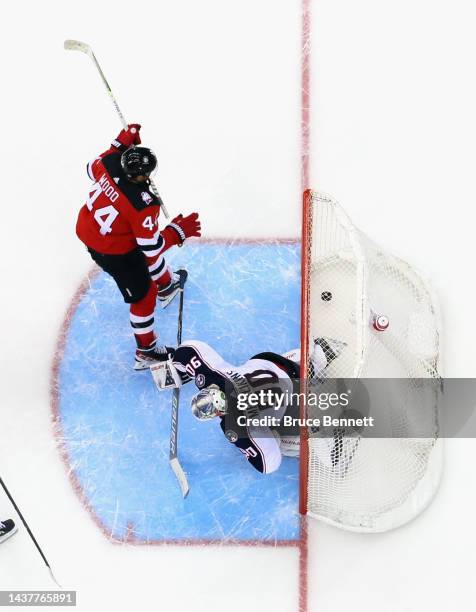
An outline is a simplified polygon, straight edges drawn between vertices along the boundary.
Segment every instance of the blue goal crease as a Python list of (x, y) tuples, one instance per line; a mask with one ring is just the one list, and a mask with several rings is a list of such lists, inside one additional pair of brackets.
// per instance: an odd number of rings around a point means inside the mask
[[(226, 440), (216, 422), (198, 423), (189, 410), (191, 396), (197, 391), (193, 385), (182, 387), (179, 432), (179, 456), (190, 483), (190, 495), (184, 500), (168, 461), (171, 392), (158, 393), (148, 372), (134, 372), (132, 366), (135, 344), (130, 328), (128, 310), (111, 278), (101, 272), (83, 297), (71, 321), (59, 375), (59, 411), (66, 448), (75, 473), (92, 509), (114, 538), (124, 539), (132, 525), (135, 538), (143, 541), (212, 539), (270, 541), (291, 540), (299, 538), (298, 501), (298, 460), (284, 457), (279, 471), (267, 476), (261, 475), (248, 465), (242, 454)], [(300, 322), (300, 247), (296, 244), (197, 244), (172, 252), (169, 261), (174, 268), (184, 266), (189, 272), (185, 296), (183, 338), (206, 341), (229, 362), (240, 364), (258, 352), (270, 350), (282, 353), (299, 346)], [(176, 345), (177, 305), (175, 300), (167, 309), (156, 311), (156, 329), (164, 343)]]

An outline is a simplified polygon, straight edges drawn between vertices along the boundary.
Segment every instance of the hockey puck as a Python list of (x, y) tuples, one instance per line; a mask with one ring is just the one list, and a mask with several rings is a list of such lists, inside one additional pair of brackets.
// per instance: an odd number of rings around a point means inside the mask
[(325, 291), (321, 293), (321, 299), (324, 301), (330, 301), (332, 298), (332, 293), (329, 291)]
[(376, 331), (385, 331), (389, 326), (389, 319), (384, 315), (375, 315), (373, 318), (373, 326)]

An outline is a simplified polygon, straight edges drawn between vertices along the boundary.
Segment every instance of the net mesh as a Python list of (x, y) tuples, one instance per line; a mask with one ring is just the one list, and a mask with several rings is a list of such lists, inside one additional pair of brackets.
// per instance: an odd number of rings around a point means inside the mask
[[(381, 416), (387, 419), (390, 435), (384, 439), (363, 438), (340, 428), (331, 436), (308, 431), (307, 512), (312, 516), (341, 527), (358, 531), (381, 531), (393, 528), (412, 519), (429, 503), (437, 488), (441, 470), (441, 441), (438, 437), (438, 423), (436, 402), (431, 389), (419, 389), (419, 378), (439, 379), (440, 339), (435, 301), (427, 284), (406, 262), (385, 252), (357, 229), (335, 200), (323, 194), (308, 192), (305, 197), (304, 212), (306, 220), (303, 238), (303, 280), (307, 288), (303, 313), (309, 354), (317, 336), (345, 342), (343, 350), (326, 370), (326, 378), (372, 378), (401, 379), (395, 391), (392, 406), (381, 405)], [(390, 322), (384, 331), (375, 330), (374, 323), (380, 315)], [(420, 393), (419, 401), (431, 410), (415, 411), (415, 393)], [(388, 380), (388, 396), (392, 397), (392, 381)]]

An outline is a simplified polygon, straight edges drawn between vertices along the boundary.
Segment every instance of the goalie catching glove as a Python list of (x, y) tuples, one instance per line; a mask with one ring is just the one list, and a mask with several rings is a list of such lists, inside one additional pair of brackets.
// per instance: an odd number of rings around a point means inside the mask
[(299, 457), (300, 451), (300, 435), (280, 435), (280, 433), (274, 429), (271, 429), (273, 435), (279, 445), (282, 456), (293, 457)]

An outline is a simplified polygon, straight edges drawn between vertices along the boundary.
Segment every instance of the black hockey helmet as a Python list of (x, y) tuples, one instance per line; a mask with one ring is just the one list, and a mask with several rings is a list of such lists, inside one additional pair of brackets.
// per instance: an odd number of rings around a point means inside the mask
[(139, 146), (135, 146), (128, 149), (121, 154), (121, 165), (125, 173), (128, 177), (133, 178), (141, 175), (150, 176), (157, 166), (157, 159), (154, 153), (148, 148)]

